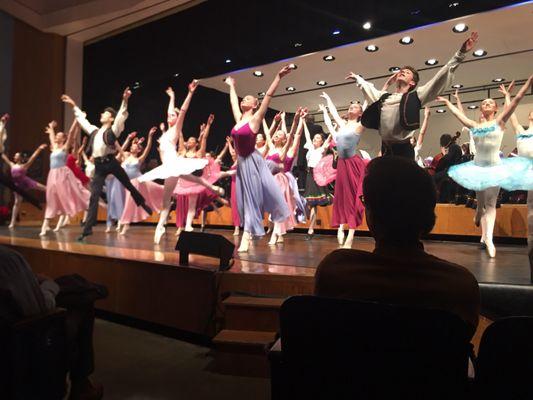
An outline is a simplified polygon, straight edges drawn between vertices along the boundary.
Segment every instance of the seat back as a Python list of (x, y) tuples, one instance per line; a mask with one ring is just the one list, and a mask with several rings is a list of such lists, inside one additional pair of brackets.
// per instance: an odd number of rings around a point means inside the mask
[(476, 368), (476, 388), (479, 394), (487, 398), (524, 399), (533, 399), (533, 386), (531, 382), (533, 375), (533, 317), (510, 317), (495, 321), (485, 330), (480, 343)]
[(285, 394), (290, 398), (352, 398), (360, 399), (421, 398), (460, 398), (466, 390), (469, 343), (466, 324), (458, 317), (443, 311), (412, 308), (340, 299), (322, 298), (314, 296), (298, 296), (290, 298), (282, 305), (280, 313), (281, 339)]

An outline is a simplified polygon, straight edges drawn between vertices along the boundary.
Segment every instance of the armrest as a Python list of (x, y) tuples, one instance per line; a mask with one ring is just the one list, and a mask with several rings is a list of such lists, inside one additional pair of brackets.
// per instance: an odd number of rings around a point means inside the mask
[(16, 322), (12, 324), (11, 329), (16, 332), (30, 329), (45, 325), (58, 319), (64, 319), (66, 315), (66, 310), (61, 308), (56, 308), (45, 313), (25, 318)]

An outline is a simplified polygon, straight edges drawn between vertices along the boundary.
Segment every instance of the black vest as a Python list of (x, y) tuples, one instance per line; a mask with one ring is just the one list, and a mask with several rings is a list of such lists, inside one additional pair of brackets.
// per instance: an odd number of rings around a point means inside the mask
[[(110, 128), (103, 132), (103, 138), (104, 142), (107, 146), (110, 154), (115, 152), (115, 143), (117, 139), (114, 133), (111, 128)], [(95, 129), (89, 136), (85, 150), (86, 155), (91, 158), (93, 151), (93, 146), (96, 134), (98, 133), (99, 129)]]
[[(421, 102), (415, 89), (411, 91), (403, 94), (400, 103), (400, 125), (407, 130), (414, 130), (420, 128), (420, 116)], [(366, 108), (361, 118), (361, 124), (367, 128), (379, 130), (380, 122), (382, 103), (391, 95), (389, 93), (385, 93), (375, 102)]]

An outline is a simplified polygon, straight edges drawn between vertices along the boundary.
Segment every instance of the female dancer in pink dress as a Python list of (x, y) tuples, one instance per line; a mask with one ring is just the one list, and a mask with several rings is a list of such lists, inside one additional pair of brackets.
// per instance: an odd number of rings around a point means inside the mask
[[(26, 176), (28, 170), (40, 154), (47, 146), (46, 144), (41, 144), (34, 152), (28, 160), (25, 163), (20, 152), (15, 153), (12, 161), (2, 152), (2, 158), (10, 167), (12, 180), (14, 185), (21, 190), (26, 191), (33, 189), (41, 191), (46, 191), (46, 187), (40, 183)], [(15, 226), (20, 208), (23, 199), (21, 195), (13, 191), (14, 201), (9, 229), (13, 229)]]
[(255, 148), (256, 136), (271, 100), (282, 78), (292, 70), (291, 66), (286, 66), (279, 71), (268, 90), (260, 106), (257, 99), (250, 95), (245, 96), (240, 103), (236, 91), (234, 78), (229, 77), (225, 80), (230, 89), (230, 102), (236, 124), (232, 131), (235, 147), (238, 157), (236, 185), (237, 185), (237, 199), (240, 218), (244, 225), (244, 233), (238, 251), (243, 252), (248, 252), (252, 235), (264, 236), (263, 215), (264, 211), (270, 213), (273, 221), (278, 222), (284, 221), (290, 213), (280, 190), (260, 153)]
[(165, 179), (162, 206), (159, 221), (154, 236), (154, 243), (158, 245), (165, 231), (166, 223), (170, 212), (171, 198), (179, 178), (185, 179), (201, 185), (223, 195), (223, 190), (217, 186), (212, 185), (203, 178), (192, 175), (193, 172), (204, 168), (207, 164), (207, 160), (203, 159), (186, 158), (178, 155), (176, 151), (176, 146), (183, 127), (185, 116), (193, 95), (198, 85), (198, 81), (195, 80), (189, 84), (187, 97), (184, 101), (180, 110), (175, 109), (175, 95), (173, 90), (169, 87), (166, 91), (169, 97), (168, 116), (167, 120), (168, 124), (168, 130), (159, 138), (159, 148), (162, 164), (137, 179), (141, 182), (152, 181), (156, 179)]
[(51, 153), (50, 158), (50, 169), (47, 180), (46, 191), (46, 209), (40, 236), (45, 236), (50, 229), (50, 220), (56, 216), (60, 216), (56, 227), (53, 231), (58, 231), (65, 223), (67, 216), (72, 216), (88, 208), (90, 193), (74, 175), (70, 169), (66, 166), (67, 150), (70, 146), (73, 137), (70, 133), (66, 135), (62, 132), (55, 133), (56, 122), (52, 121), (46, 128), (46, 132), (49, 136)]

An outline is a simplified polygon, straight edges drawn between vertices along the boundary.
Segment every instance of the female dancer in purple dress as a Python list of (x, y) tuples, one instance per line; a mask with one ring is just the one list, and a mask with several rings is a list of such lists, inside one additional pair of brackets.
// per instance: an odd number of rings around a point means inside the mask
[(264, 236), (263, 215), (264, 211), (270, 213), (274, 222), (284, 221), (289, 215), (289, 211), (280, 189), (262, 156), (255, 148), (256, 136), (271, 100), (282, 78), (292, 70), (291, 66), (285, 66), (279, 71), (268, 90), (260, 106), (257, 98), (250, 95), (245, 96), (240, 103), (237, 95), (234, 78), (228, 77), (226, 81), (230, 88), (230, 99), (232, 110), (236, 124), (232, 130), (236, 151), (238, 156), (237, 175), (236, 183), (237, 187), (237, 199), (240, 218), (244, 225), (244, 232), (238, 252), (248, 252), (252, 235)]
[[(15, 153), (12, 162), (3, 152), (2, 155), (3, 160), (10, 166), (13, 183), (16, 187), (24, 191), (27, 191), (31, 189), (35, 189), (41, 191), (46, 191), (46, 186), (38, 182), (37, 182), (26, 176), (28, 170), (40, 154), (47, 146), (46, 144), (42, 144), (37, 148), (29, 159), (25, 163), (20, 152)], [(15, 192), (14, 193), (14, 201), (9, 229), (13, 229), (15, 226), (21, 204), (23, 199), (21, 195)]]

